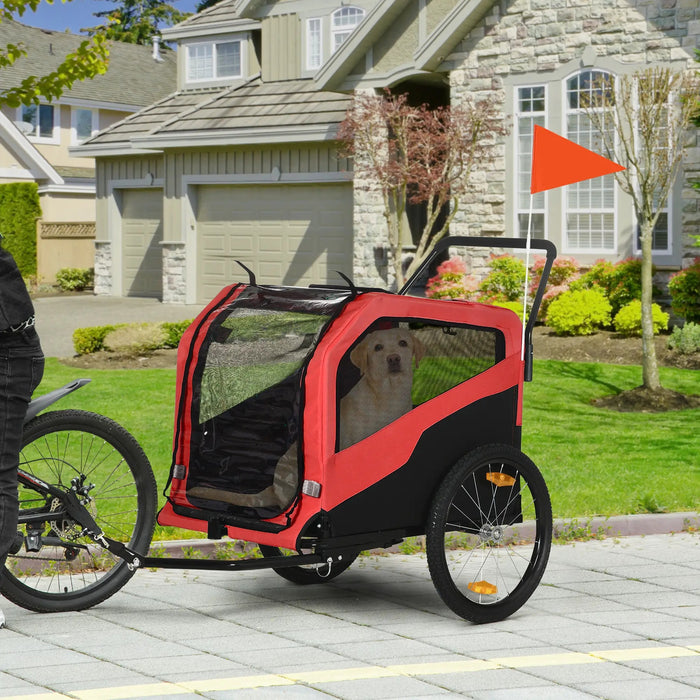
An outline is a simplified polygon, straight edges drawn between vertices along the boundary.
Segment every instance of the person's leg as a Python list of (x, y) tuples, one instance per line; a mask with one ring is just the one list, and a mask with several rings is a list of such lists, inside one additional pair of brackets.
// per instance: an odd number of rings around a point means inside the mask
[(43, 373), (43, 359), (38, 342), (34, 344), (23, 343), (19, 345), (13, 344), (9, 347), (0, 347), (0, 571), (4, 565), (7, 553), (15, 540), (17, 529), (18, 503), (17, 482), (18, 455), (21, 447), (22, 427), (28, 403), (34, 390), (40, 381)]

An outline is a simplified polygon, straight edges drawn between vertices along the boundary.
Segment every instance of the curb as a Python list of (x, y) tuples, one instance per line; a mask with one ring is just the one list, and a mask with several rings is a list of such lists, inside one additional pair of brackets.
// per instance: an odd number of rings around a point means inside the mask
[[(687, 531), (700, 531), (700, 512), (687, 512), (651, 514), (638, 514), (604, 517), (586, 517), (567, 519), (556, 519), (553, 524), (553, 538), (563, 538), (568, 541), (662, 534), (672, 534)], [(244, 558), (248, 552), (255, 549), (256, 545), (248, 542), (232, 540), (215, 541), (204, 539), (153, 541), (148, 556), (155, 556), (200, 559), (216, 558), (218, 552), (225, 550), (226, 558), (233, 559)], [(399, 544), (385, 549), (371, 550), (372, 554), (393, 554), (400, 553)], [(527, 532), (527, 524), (521, 534)]]

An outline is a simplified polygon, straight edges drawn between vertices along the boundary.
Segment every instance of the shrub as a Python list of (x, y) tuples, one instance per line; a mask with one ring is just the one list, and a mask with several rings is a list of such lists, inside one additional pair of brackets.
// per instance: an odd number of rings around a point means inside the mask
[(426, 295), (430, 298), (470, 299), (478, 289), (478, 283), (474, 277), (466, 274), (467, 270), (466, 263), (458, 256), (453, 256), (438, 266), (435, 276), (429, 279), (426, 288)]
[(63, 291), (81, 291), (88, 287), (92, 286), (94, 282), (94, 269), (68, 268), (63, 268), (56, 273), (56, 282)]
[(107, 334), (124, 325), (123, 323), (116, 325), (110, 325), (94, 327), (79, 328), (74, 331), (73, 336), (73, 342), (75, 350), (78, 355), (89, 354), (104, 349), (104, 339)]
[(142, 323), (140, 324), (127, 324), (108, 332), (104, 338), (104, 348), (123, 355), (131, 356), (148, 354), (163, 346), (168, 335), (160, 323)]
[(559, 335), (588, 335), (593, 333), (598, 329), (610, 323), (611, 305), (602, 292), (596, 289), (584, 289), (573, 291), (564, 292), (551, 302), (547, 315), (547, 324)]
[(186, 321), (172, 322), (163, 322), (161, 325), (166, 334), (166, 338), (163, 344), (163, 347), (170, 348), (177, 348), (184, 333), (191, 324), (193, 320), (184, 320)]
[(26, 277), (36, 274), (37, 268), (36, 235), (36, 220), (41, 217), (41, 211), (38, 193), (38, 187), (36, 183), (11, 183), (0, 185), (0, 232), (5, 236), (2, 246), (12, 254), (22, 275)]
[(668, 286), (672, 299), (672, 310), (687, 321), (695, 323), (700, 322), (700, 256), (690, 266), (674, 274), (670, 280)]
[(525, 265), (523, 261), (511, 255), (506, 254), (499, 256), (492, 255), (489, 264), (491, 271), (478, 287), (481, 292), (481, 300), (486, 302), (503, 301), (516, 301), (522, 297), (525, 281)]
[(682, 354), (691, 354), (696, 352), (700, 352), (700, 324), (689, 322), (682, 327), (675, 327), (668, 341), (668, 347)]
[[(641, 322), (641, 300), (634, 300), (627, 304), (615, 315), (613, 323), (616, 331), (622, 335), (631, 336), (641, 336), (642, 331)], [(652, 313), (653, 331), (655, 335), (668, 328), (669, 314), (663, 312), (658, 304), (652, 304)]]
[(515, 301), (511, 302), (507, 301), (496, 301), (491, 305), (495, 306), (509, 309), (518, 315), (518, 316), (522, 321), (523, 311), (523, 303), (520, 301)]
[(613, 316), (625, 305), (635, 299), (641, 299), (641, 269), (642, 263), (641, 259), (629, 258), (616, 263), (602, 260), (597, 262), (583, 275), (569, 286), (573, 290), (591, 289), (598, 288), (602, 290), (610, 302)]

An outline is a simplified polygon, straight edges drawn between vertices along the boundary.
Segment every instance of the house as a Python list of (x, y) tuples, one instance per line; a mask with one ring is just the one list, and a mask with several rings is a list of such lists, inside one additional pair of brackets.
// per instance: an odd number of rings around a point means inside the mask
[[(40, 280), (52, 283), (58, 270), (65, 267), (89, 268), (94, 266), (95, 209), (95, 169), (93, 161), (73, 156), (69, 149), (176, 89), (176, 61), (174, 51), (155, 54), (151, 47), (111, 42), (108, 72), (86, 82), (77, 82), (56, 101), (16, 108), (4, 106), (0, 112), (0, 184), (15, 182), (37, 182), (42, 216), (38, 223), (38, 275)], [(0, 25), (0, 45), (20, 44), (28, 53), (14, 64), (0, 71), (0, 90), (16, 87), (28, 76), (48, 75), (87, 37), (30, 27), (4, 18)]]
[[(178, 44), (178, 92), (107, 128), (75, 150), (96, 159), (98, 176), (97, 291), (107, 295), (150, 294), (171, 302), (204, 302), (241, 274), (235, 260), (244, 261), (263, 282), (291, 284), (337, 281), (336, 269), (352, 274), (357, 284), (385, 284), (384, 220), (381, 203), (369, 183), (353, 176), (351, 165), (338, 157), (334, 137), (354, 91), (386, 88), (410, 94), (412, 100), (437, 106), (457, 102), (467, 95), (496, 94), (511, 128), (494, 157), (476, 174), (479, 187), (462, 206), (450, 230), (455, 234), (523, 236), (529, 208), (529, 173), (533, 126), (537, 123), (584, 144), (590, 126), (579, 107), (579, 95), (601, 74), (619, 76), (656, 63), (680, 70), (691, 68), (700, 39), (700, 9), (697, 3), (621, 0), (613, 6), (606, 0), (562, 3), (557, 0), (361, 0), (285, 1), (225, 0), (164, 32), (164, 38)], [(533, 230), (585, 264), (603, 257), (616, 260), (639, 252), (631, 199), (608, 176), (535, 196)], [(700, 232), (698, 197), (690, 182), (698, 177), (700, 153), (693, 136), (682, 173), (655, 234), (655, 262), (660, 269), (678, 269), (690, 254), (691, 236)]]

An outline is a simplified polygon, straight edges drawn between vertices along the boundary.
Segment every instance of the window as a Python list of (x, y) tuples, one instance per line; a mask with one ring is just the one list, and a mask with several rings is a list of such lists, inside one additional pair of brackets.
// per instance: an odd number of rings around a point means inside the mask
[(516, 112), (517, 116), (517, 147), (518, 151), (517, 164), (517, 230), (519, 236), (526, 238), (530, 214), (532, 210), (531, 233), (533, 237), (544, 238), (546, 229), (545, 192), (540, 192), (530, 196), (530, 189), (534, 125), (545, 126), (545, 116), (546, 94), (544, 85), (518, 88)]
[(334, 53), (343, 44), (353, 31), (361, 22), (364, 17), (364, 9), (353, 7), (344, 7), (332, 14), (331, 21), (332, 53)]
[[(573, 252), (599, 252), (616, 251), (615, 217), (615, 182), (613, 174), (566, 186), (565, 209), (566, 248)], [(602, 153), (601, 140), (596, 129), (583, 109), (584, 99), (589, 105), (599, 98), (606, 82), (612, 79), (610, 74), (596, 70), (584, 70), (571, 77), (566, 84), (566, 127), (568, 139), (592, 151)]]
[(98, 112), (94, 110), (82, 108), (72, 108), (72, 136), (71, 140), (73, 144), (79, 144), (90, 138), (98, 129)]
[(320, 18), (307, 19), (306, 32), (306, 68), (309, 70), (315, 70), (321, 67), (322, 61), (322, 27)]
[(229, 78), (242, 77), (241, 48), (241, 41), (233, 41), (217, 43), (196, 44), (187, 46), (187, 78), (189, 82), (205, 81)]
[(53, 105), (36, 105), (22, 106), (20, 109), (20, 120), (32, 126), (32, 130), (27, 129), (27, 137), (32, 138), (55, 141), (58, 142), (58, 126), (55, 122), (57, 112)]

